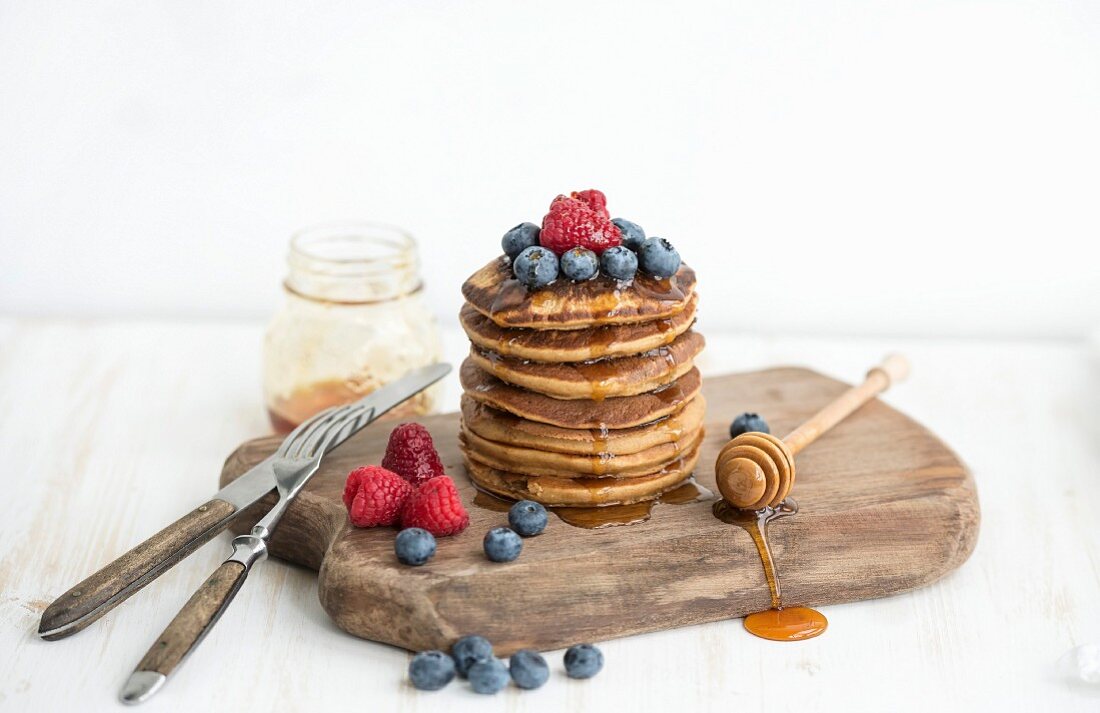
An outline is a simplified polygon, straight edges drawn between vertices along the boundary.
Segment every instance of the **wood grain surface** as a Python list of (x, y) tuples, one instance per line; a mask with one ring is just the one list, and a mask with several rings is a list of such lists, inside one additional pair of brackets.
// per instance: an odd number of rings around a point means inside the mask
[[(275, 556), (319, 570), (319, 594), (323, 608), (339, 626), (355, 635), (412, 649), (444, 648), (460, 635), (477, 632), (491, 638), (499, 656), (520, 648), (552, 649), (583, 640), (598, 640), (742, 616), (769, 606), (769, 594), (758, 556), (747, 532), (714, 519), (709, 502), (657, 506), (648, 523), (600, 530), (577, 529), (553, 518), (543, 535), (525, 540), (523, 555), (513, 564), (493, 564), (484, 557), (480, 541), (487, 529), (506, 523), (506, 514), (473, 506), (474, 490), (465, 477), (456, 444), (457, 416), (451, 414), (424, 419), (471, 512), (471, 527), (457, 537), (441, 539), (436, 557), (422, 568), (400, 566), (392, 552), (394, 529), (357, 529), (349, 526), (340, 494), (345, 474), (356, 465), (380, 462), (389, 430), (383, 424), (368, 429), (333, 453), (285, 516), (270, 545)], [(931, 583), (962, 564), (973, 550), (978, 535), (979, 511), (973, 480), (956, 455), (927, 429), (875, 399), (799, 455), (799, 479), (793, 494), (802, 512), (772, 525), (770, 537), (787, 604), (822, 605), (887, 596)], [(731, 417), (747, 409), (767, 414), (773, 431), (786, 432), (844, 391), (847, 385), (807, 370), (784, 368), (707, 379), (703, 388), (708, 400), (708, 434), (696, 476), (702, 485), (714, 487), (713, 464)], [(228, 458), (222, 478), (226, 483), (276, 448), (277, 437), (247, 442)], [(248, 529), (260, 508), (237, 521), (238, 529)]]

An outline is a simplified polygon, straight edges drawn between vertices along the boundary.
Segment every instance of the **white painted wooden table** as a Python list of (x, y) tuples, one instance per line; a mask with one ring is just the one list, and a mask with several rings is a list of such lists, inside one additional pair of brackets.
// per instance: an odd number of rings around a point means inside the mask
[[(914, 363), (914, 375), (886, 399), (933, 429), (959, 452), (974, 470), (984, 512), (976, 553), (959, 571), (927, 589), (893, 598), (825, 609), (831, 624), (826, 636), (797, 644), (768, 643), (745, 634), (738, 620), (602, 643), (607, 668), (593, 681), (570, 681), (561, 673), (561, 652), (551, 652), (552, 681), (534, 693), (510, 688), (493, 698), (478, 696), (458, 682), (435, 694), (418, 693), (405, 683), (406, 652), (346, 636), (329, 622), (317, 602), (314, 573), (272, 561), (253, 576), (212, 634), (148, 709), (158, 711), (468, 711), (797, 710), (1099, 710), (1100, 688), (1069, 684), (1057, 675), (1056, 660), (1074, 645), (1100, 642), (1100, 358), (1084, 344), (788, 338), (710, 335), (702, 367), (711, 374), (794, 362), (852, 381), (887, 350), (902, 349)], [(268, 432), (258, 397), (260, 325), (248, 323), (127, 322), (67, 323), (0, 319), (0, 710), (115, 710), (117, 689), (153, 639), (228, 550), (224, 535), (87, 630), (63, 642), (43, 643), (34, 635), (39, 615), (52, 597), (213, 493), (223, 458), (242, 440)], [(447, 334), (448, 355), (457, 362), (466, 348), (458, 333)], [(457, 406), (458, 388), (454, 377), (446, 385), (445, 408)]]

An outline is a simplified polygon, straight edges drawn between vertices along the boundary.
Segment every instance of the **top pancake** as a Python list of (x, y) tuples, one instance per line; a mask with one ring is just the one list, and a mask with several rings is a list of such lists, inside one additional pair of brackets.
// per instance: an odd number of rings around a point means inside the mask
[(476, 345), (504, 356), (541, 362), (578, 362), (601, 358), (639, 354), (668, 344), (690, 328), (694, 321), (698, 294), (693, 294), (684, 309), (672, 317), (625, 325), (611, 325), (569, 330), (510, 329), (501, 327), (467, 303), (463, 305), (459, 315), (461, 325), (472, 342)]
[(557, 280), (541, 290), (529, 291), (513, 276), (509, 259), (501, 256), (474, 273), (462, 286), (463, 295), (473, 308), (490, 319), (499, 326), (509, 328), (534, 328), (542, 330), (565, 330), (586, 328), (609, 324), (631, 324), (671, 318), (688, 307), (695, 287), (696, 279), (694, 270), (683, 264), (676, 274), (665, 280), (653, 278), (639, 273), (631, 283), (622, 283), (603, 275), (584, 282), (573, 282), (566, 279)]

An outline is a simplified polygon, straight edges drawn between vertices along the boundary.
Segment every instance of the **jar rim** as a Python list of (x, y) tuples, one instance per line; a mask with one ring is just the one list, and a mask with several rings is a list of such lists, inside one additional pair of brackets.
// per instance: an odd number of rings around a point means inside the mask
[(399, 227), (386, 223), (361, 220), (344, 220), (319, 223), (294, 231), (290, 239), (290, 259), (293, 263), (296, 258), (312, 263), (316, 266), (327, 265), (346, 268), (358, 265), (367, 268), (377, 266), (402, 266), (415, 259), (416, 240), (410, 233)]

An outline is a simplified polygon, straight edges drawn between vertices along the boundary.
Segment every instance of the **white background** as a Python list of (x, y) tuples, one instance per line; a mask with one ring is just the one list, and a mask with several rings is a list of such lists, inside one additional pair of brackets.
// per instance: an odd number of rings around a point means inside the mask
[(498, 251), (499, 234), (521, 220), (539, 221), (554, 194), (595, 186), (609, 194), (611, 210), (672, 241), (699, 271), (707, 329), (841, 334), (1077, 337), (1100, 325), (1095, 245), (1100, 232), (1100, 2), (1073, 1), (648, 3), (386, 2), (1, 2), (0, 7), (0, 313), (262, 318), (278, 304), (286, 239), (297, 226), (338, 218), (368, 218), (404, 225), (421, 239), (433, 310), (453, 324), (462, 279)]
[[(340, 218), (375, 219), (405, 226), (420, 238), (430, 301), (443, 327), (446, 359), (457, 362), (468, 349), (455, 321), (462, 279), (497, 253), (500, 233), (524, 219), (538, 222), (554, 194), (591, 186), (606, 190), (613, 211), (674, 242), (700, 274), (704, 376), (798, 362), (851, 382), (888, 349), (911, 356), (914, 376), (885, 399), (941, 435), (972, 468), (982, 501), (982, 532), (971, 560), (942, 581), (908, 594), (824, 609), (832, 624), (826, 636), (789, 647), (754, 639), (734, 620), (600, 643), (608, 666), (594, 682), (569, 681), (560, 672), (561, 651), (547, 654), (555, 673), (542, 691), (479, 697), (457, 683), (437, 695), (419, 694), (404, 683), (408, 655), (342, 634), (319, 608), (314, 572), (267, 564), (149, 711), (692, 711), (1093, 711), (1100, 691), (1068, 680), (1055, 664), (1073, 646), (1100, 643), (1100, 478), (1100, 357), (1082, 338), (1100, 332), (1100, 3), (1095, 0), (644, 2), (109, 2), (0, 0), (0, 711), (120, 711), (114, 695), (137, 658), (228, 550), (224, 535), (79, 635), (51, 645), (34, 636), (41, 612), (57, 594), (210, 495), (223, 459), (240, 441), (267, 433), (258, 376), (263, 319), (279, 304), (287, 238), (299, 226)], [(459, 384), (451, 377), (441, 407), (457, 407)]]

